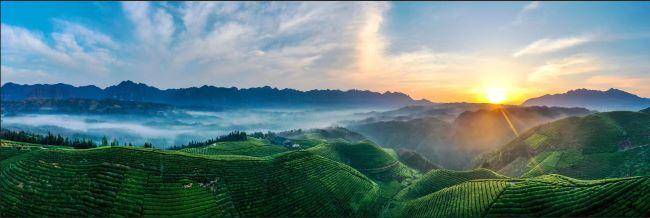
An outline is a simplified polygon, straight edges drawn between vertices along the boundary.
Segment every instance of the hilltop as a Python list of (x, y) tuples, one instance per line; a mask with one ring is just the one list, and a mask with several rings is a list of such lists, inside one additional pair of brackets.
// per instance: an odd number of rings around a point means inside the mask
[(414, 104), (419, 104), (423, 102), (414, 100), (405, 94), (397, 92), (387, 92), (381, 93), (364, 90), (350, 90), (346, 91), (336, 90), (317, 90), (303, 91), (292, 89), (280, 89), (267, 86), (261, 87), (239, 89), (234, 87), (228, 88), (223, 87), (207, 86), (172, 89), (161, 89), (141, 83), (137, 83), (130, 81), (124, 81), (118, 84), (102, 89), (93, 85), (76, 87), (68, 84), (47, 84), (21, 85), (13, 83), (6, 83), (1, 87), (2, 101), (15, 101), (29, 99), (68, 99), (72, 98), (95, 99), (111, 99), (125, 101), (135, 101), (161, 103), (177, 106), (189, 106), (213, 108), (218, 107), (284, 107), (317, 106), (356, 107), (361, 106), (384, 107), (399, 107)]
[(599, 178), (650, 175), (650, 136), (650, 114), (637, 112), (617, 111), (592, 114), (584, 117), (573, 117), (567, 118), (533, 128), (494, 151), (483, 154), (476, 160), (477, 166), (488, 168), (509, 176), (518, 176), (528, 177), (551, 173), (555, 173), (580, 178)]
[(594, 110), (602, 111), (625, 110), (637, 111), (650, 106), (650, 99), (641, 97), (621, 90), (613, 88), (605, 91), (582, 89), (571, 90), (565, 93), (557, 94), (550, 94), (526, 100), (522, 105), (529, 106), (539, 105), (565, 107), (582, 107)]

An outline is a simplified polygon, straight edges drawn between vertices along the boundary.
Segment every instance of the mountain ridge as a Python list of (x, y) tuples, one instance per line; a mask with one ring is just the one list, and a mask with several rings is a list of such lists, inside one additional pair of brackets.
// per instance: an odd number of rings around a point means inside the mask
[(602, 111), (623, 110), (628, 110), (637, 111), (650, 106), (650, 98), (645, 98), (619, 89), (611, 88), (605, 91), (595, 90), (581, 88), (579, 89), (570, 90), (564, 93), (550, 94), (528, 99), (521, 104), (524, 106), (543, 106), (576, 107), (584, 107), (590, 109)]
[(24, 85), (8, 82), (0, 88), (3, 100), (46, 99), (61, 99), (76, 98), (99, 99), (111, 99), (127, 101), (138, 101), (169, 104), (179, 106), (213, 106), (217, 105), (239, 107), (261, 106), (265, 107), (282, 106), (322, 105), (328, 106), (402, 106), (416, 104), (425, 104), (429, 102), (425, 100), (416, 100), (401, 92), (377, 92), (353, 89), (344, 91), (327, 89), (302, 91), (288, 88), (280, 89), (268, 86), (247, 88), (225, 87), (220, 87), (205, 85), (197, 87), (162, 89), (142, 83), (137, 83), (127, 80), (115, 85), (109, 86), (103, 89), (93, 85), (81, 86), (74, 86), (62, 83), (52, 84), (44, 84)]

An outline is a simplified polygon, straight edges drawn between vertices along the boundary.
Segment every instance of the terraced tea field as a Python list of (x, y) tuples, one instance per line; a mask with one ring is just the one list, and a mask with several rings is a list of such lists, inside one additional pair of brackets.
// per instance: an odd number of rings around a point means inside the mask
[(542, 125), (525, 132), (515, 139), (494, 151), (479, 156), (476, 161), (478, 167), (488, 168), (511, 177), (533, 177), (548, 174), (559, 174), (584, 179), (594, 179), (639, 176), (650, 176), (650, 114), (638, 112), (620, 111), (599, 113), (583, 117), (571, 117)]
[(266, 140), (259, 139), (250, 137), (245, 141), (238, 141), (220, 142), (210, 145), (202, 147), (192, 148), (186, 148), (180, 150), (188, 153), (198, 154), (211, 155), (242, 155), (247, 156), (262, 157), (277, 154), (288, 151), (290, 150), (282, 146), (272, 144)]
[(174, 152), (114, 147), (86, 150), (38, 150), (15, 156), (2, 161), (0, 175), (0, 216), (104, 216), (113, 215), (136, 216), (170, 216), (174, 215), (193, 216), (342, 216), (363, 215), (365, 208), (370, 208), (380, 190), (376, 184), (362, 174), (348, 166), (305, 152), (291, 152), (271, 159), (239, 156), (200, 156)]
[[(412, 177), (413, 184), (400, 182), (394, 177), (378, 177), (363, 167), (373, 167), (382, 175), (404, 175), (394, 157), (382, 149), (378, 154), (374, 145), (361, 143), (321, 144), (305, 151), (290, 151), (263, 157), (211, 154), (193, 154), (185, 152), (123, 147), (107, 147), (79, 150), (13, 144), (7, 141), (0, 149), (0, 217), (69, 216), (183, 216), (187, 217), (268, 216), (385, 217), (424, 217), (535, 216), (627, 216), (650, 217), (650, 177), (638, 177), (598, 180), (579, 180), (557, 175), (547, 175), (522, 179), (512, 179), (485, 169), (461, 172), (445, 170), (434, 170), (421, 177)], [(371, 162), (359, 162), (368, 159), (376, 160)]]
[(577, 216), (620, 217), (624, 216), (647, 217), (650, 213), (650, 179), (646, 177), (638, 177), (589, 181), (577, 180), (557, 175), (548, 175), (529, 179), (486, 179), (472, 180), (448, 187), (412, 200), (394, 202), (390, 210), (386, 214), (399, 217), (477, 217), (481, 216), (494, 217), (541, 217)]

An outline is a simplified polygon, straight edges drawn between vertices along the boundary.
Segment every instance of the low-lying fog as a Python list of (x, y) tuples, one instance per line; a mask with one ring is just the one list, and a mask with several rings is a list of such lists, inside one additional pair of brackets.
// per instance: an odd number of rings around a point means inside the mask
[(14, 116), (2, 116), (1, 127), (13, 130), (24, 130), (41, 134), (52, 133), (75, 137), (85, 137), (100, 141), (103, 136), (117, 139), (120, 143), (129, 142), (139, 145), (145, 142), (152, 142), (156, 146), (162, 148), (186, 143), (192, 140), (203, 140), (225, 134), (234, 130), (250, 132), (261, 131), (272, 131), (276, 132), (294, 129), (299, 129), (321, 128), (336, 125), (345, 120), (355, 120), (365, 118), (357, 113), (379, 110), (367, 108), (365, 109), (270, 109), (244, 109), (220, 111), (203, 111), (177, 110), (163, 113), (157, 116), (121, 115), (77, 115), (55, 114), (26, 114)]

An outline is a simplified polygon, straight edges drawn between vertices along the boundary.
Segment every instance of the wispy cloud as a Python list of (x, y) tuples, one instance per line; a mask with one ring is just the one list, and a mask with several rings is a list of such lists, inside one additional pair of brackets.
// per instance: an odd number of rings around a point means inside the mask
[(526, 5), (521, 9), (517, 15), (516, 19), (511, 23), (512, 26), (516, 26), (522, 24), (526, 16), (539, 8), (540, 8), (541, 3), (537, 1), (534, 1)]
[(562, 76), (580, 74), (599, 71), (602, 67), (597, 58), (584, 54), (578, 54), (565, 58), (557, 60), (550, 61), (543, 65), (535, 68), (533, 72), (528, 75), (528, 80), (536, 82), (550, 82), (555, 81)]
[(520, 50), (514, 53), (512, 57), (519, 57), (524, 55), (539, 54), (548, 53), (562, 50), (579, 45), (592, 41), (592, 38), (587, 36), (579, 36), (577, 37), (572, 37), (556, 39), (551, 39), (547, 38), (538, 40), (532, 43)]

